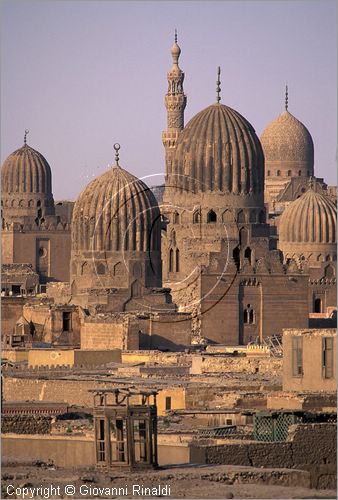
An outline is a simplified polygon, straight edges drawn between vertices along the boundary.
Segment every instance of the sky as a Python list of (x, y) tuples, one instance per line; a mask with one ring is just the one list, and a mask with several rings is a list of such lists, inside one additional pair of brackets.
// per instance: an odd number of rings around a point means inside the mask
[(181, 49), (180, 66), (185, 73), (184, 90), (187, 96), (185, 124), (199, 111), (215, 102), (216, 93), (217, 67), (221, 66), (221, 102), (237, 110), (251, 123), (259, 136), (268, 123), (284, 111), (284, 91), (286, 82), (289, 88), (289, 111), (306, 125), (313, 137), (315, 149), (315, 176), (324, 178), (328, 184), (336, 184), (337, 153), (337, 8), (335, 0), (273, 1), (136, 1), (2, 0), (1, 6), (1, 163), (13, 151), (22, 146), (25, 128), (29, 129), (27, 143), (42, 153), (52, 167), (54, 199), (75, 199), (90, 180), (106, 171), (114, 161), (113, 143), (120, 142), (120, 165), (152, 186), (163, 182), (164, 156), (161, 134), (166, 127), (166, 111), (163, 100), (167, 89), (167, 72), (171, 66), (170, 50), (176, 28)]

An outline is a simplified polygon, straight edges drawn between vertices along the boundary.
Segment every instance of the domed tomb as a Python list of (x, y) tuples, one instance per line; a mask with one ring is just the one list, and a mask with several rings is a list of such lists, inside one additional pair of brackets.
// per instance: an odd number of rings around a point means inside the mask
[(267, 126), (260, 137), (264, 152), (265, 160), (265, 175), (267, 179), (273, 177), (313, 176), (314, 170), (314, 147), (312, 138), (310, 133), (303, 123), (296, 118), (287, 109), (270, 123)]
[(72, 249), (71, 278), (79, 289), (98, 288), (129, 288), (135, 281), (143, 287), (162, 287), (161, 266), (161, 251), (160, 247), (161, 229), (160, 212), (155, 197), (147, 185), (119, 166), (118, 161), (116, 165), (102, 175), (93, 180), (81, 193), (74, 206), (72, 221)]
[(313, 260), (325, 260), (326, 257), (331, 260), (335, 260), (336, 252), (336, 233), (337, 211), (336, 206), (328, 197), (316, 192), (311, 187), (307, 192), (288, 206), (282, 214), (279, 225), (279, 246), (285, 256), (291, 256), (295, 254)]
[(46, 215), (54, 215), (54, 202), (52, 192), (52, 178), (51, 169), (47, 161), (42, 154), (26, 144), (26, 136), (24, 146), (11, 153), (3, 163), (1, 171), (1, 187), (3, 216), (6, 221), (10, 219), (18, 219), (25, 216), (31, 216), (40, 219)]
[[(197, 195), (202, 198), (212, 193), (213, 205), (217, 205), (216, 200), (219, 196), (219, 203), (234, 206), (263, 206), (264, 182), (264, 157), (261, 145), (253, 127), (243, 116), (233, 109), (218, 102), (206, 108), (193, 117), (182, 131), (177, 141), (176, 150), (168, 170), (167, 192), (173, 193), (175, 197), (182, 195), (183, 199), (190, 195)], [(166, 197), (169, 202), (170, 193)]]

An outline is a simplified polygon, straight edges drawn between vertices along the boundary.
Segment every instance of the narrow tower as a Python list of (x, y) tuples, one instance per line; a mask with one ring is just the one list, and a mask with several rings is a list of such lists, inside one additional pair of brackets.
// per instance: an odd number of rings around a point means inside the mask
[(180, 68), (178, 62), (181, 50), (177, 42), (177, 33), (175, 29), (175, 40), (171, 50), (173, 64), (171, 70), (167, 73), (168, 85), (168, 91), (165, 97), (165, 104), (167, 111), (167, 130), (162, 133), (162, 141), (165, 148), (166, 156), (165, 155), (166, 167), (166, 184), (170, 184), (171, 165), (172, 159), (178, 137), (184, 126), (184, 112), (186, 105), (186, 98), (183, 89), (184, 74)]

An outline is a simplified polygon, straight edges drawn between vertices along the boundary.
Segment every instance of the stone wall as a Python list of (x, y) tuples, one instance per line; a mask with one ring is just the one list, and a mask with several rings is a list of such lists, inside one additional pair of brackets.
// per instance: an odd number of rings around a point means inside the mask
[(336, 424), (324, 423), (326, 424), (299, 424), (289, 427), (289, 435), (286, 442), (263, 443), (255, 442), (230, 442), (220, 445), (203, 447), (205, 452), (205, 463), (212, 464), (226, 464), (270, 468), (296, 468), (311, 471), (312, 487), (334, 488), (336, 480), (337, 431)]
[(2, 433), (29, 434), (49, 434), (51, 431), (51, 422), (52, 418), (48, 416), (26, 415), (2, 415), (2, 423), (1, 427)]
[(15, 327), (16, 323), (20, 317), (23, 313), (23, 307), (28, 298), (22, 297), (1, 297), (1, 324), (2, 336), (5, 334), (10, 334), (14, 332)]

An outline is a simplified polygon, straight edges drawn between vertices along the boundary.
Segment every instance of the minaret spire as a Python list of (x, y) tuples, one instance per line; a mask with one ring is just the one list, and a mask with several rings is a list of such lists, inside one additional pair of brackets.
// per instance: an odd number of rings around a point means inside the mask
[(168, 90), (165, 96), (165, 104), (167, 111), (167, 129), (162, 134), (162, 140), (166, 153), (166, 181), (170, 177), (171, 171), (171, 163), (173, 154), (175, 150), (177, 140), (180, 133), (184, 126), (184, 112), (187, 100), (183, 89), (184, 73), (179, 66), (179, 58), (181, 53), (181, 49), (177, 42), (177, 31), (175, 28), (174, 37), (174, 43), (171, 49), (172, 62), (172, 66), (170, 70), (167, 74), (168, 86)]
[(217, 84), (216, 91), (216, 99), (217, 103), (219, 103), (221, 99), (220, 95), (221, 89), (220, 85), (221, 85), (220, 77), (221, 71), (220, 67), (218, 67), (218, 78), (216, 84)]
[(288, 111), (288, 86), (286, 83), (285, 92), (285, 110)]

